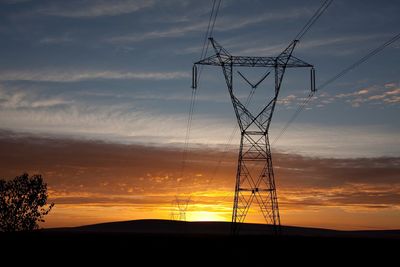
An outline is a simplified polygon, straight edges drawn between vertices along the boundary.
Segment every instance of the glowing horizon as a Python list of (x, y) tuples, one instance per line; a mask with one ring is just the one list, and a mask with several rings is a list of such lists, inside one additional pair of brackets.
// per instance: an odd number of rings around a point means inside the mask
[[(40, 173), (48, 184), (49, 201), (56, 204), (52, 211), (47, 217), (43, 227), (53, 227), (74, 226), (104, 222), (140, 219), (170, 219), (170, 213), (176, 209), (172, 204), (176, 196), (190, 199), (186, 215), (187, 220), (193, 221), (216, 220), (230, 221), (231, 217), (237, 153), (231, 152), (224, 153), (211, 150), (191, 150), (183, 177), (180, 176), (182, 155), (180, 150), (132, 145), (108, 144), (103, 142), (25, 137), (10, 139), (6, 137), (0, 139), (0, 144), (4, 148), (0, 154), (2, 160), (0, 164), (1, 176), (11, 178), (19, 173), (21, 169), (31, 174)], [(276, 152), (273, 156), (276, 176), (277, 188), (282, 224), (339, 229), (388, 229), (399, 228), (400, 218), (398, 202), (400, 185), (397, 180), (399, 158), (353, 159), (335, 159), (315, 158)], [(245, 222), (265, 223), (258, 209), (258, 205), (253, 205)], [(377, 180), (374, 174), (377, 168), (385, 170)], [(223, 155), (224, 158), (216, 172), (217, 161)], [(23, 161), (18, 155), (25, 155)]]

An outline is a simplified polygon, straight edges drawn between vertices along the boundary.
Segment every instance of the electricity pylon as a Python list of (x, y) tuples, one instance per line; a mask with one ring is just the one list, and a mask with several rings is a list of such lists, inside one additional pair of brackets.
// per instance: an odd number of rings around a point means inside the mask
[(186, 221), (186, 213), (191, 197), (187, 198), (178, 198), (176, 195), (175, 198), (172, 202), (172, 209), (170, 214), (171, 220), (175, 220)]
[[(303, 61), (292, 55), (292, 54), (299, 40), (294, 40), (287, 48), (276, 57), (233, 56), (212, 38), (209, 38), (215, 53), (215, 54), (195, 62), (193, 67), (192, 86), (193, 90), (197, 88), (197, 65), (208, 65), (221, 67), (228, 89), (241, 134), (236, 180), (232, 219), (232, 233), (237, 235), (240, 223), (243, 223), (251, 205), (255, 200), (258, 204), (265, 220), (269, 224), (273, 225), (276, 233), (279, 233), (280, 223), (280, 219), (276, 189), (269, 138), (269, 129), (272, 117), (278, 97), (284, 75), (287, 68), (292, 68), (307, 67), (311, 68), (311, 91), (315, 92), (315, 72), (312, 65)], [(235, 95), (233, 84), (233, 70), (237, 67), (244, 67), (273, 68), (275, 76), (275, 92), (270, 100), (262, 109), (258, 114), (252, 114), (248, 109)], [(253, 87), (254, 86), (240, 73), (238, 74), (243, 78)]]

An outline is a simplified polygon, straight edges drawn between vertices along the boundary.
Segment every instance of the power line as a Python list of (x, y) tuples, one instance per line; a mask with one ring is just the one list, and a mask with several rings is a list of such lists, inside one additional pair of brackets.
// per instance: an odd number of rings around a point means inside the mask
[(214, 0), (213, 3), (212, 8), (211, 10), (209, 19), (207, 28), (206, 33), (204, 37), (203, 45), (201, 54), (200, 58), (201, 60), (204, 56), (204, 53), (206, 45), (207, 45), (208, 39), (211, 23), (213, 17), (215, 6), (216, 0)]
[[(328, 8), (331, 4), (332, 4), (333, 0), (327, 0), (323, 2), (323, 4), (316, 11), (313, 15), (294, 38), (296, 40), (300, 40), (309, 30), (315, 23), (319, 18)], [(296, 119), (300, 112), (301, 112), (311, 99), (315, 92), (311, 92), (313, 93), (310, 93), (306, 100), (299, 106), (292, 117), (286, 124), (275, 139), (272, 141), (271, 145), (275, 144), (278, 139), (284, 134), (291, 123)]]
[(299, 105), (299, 106), (293, 115), (285, 125), (275, 138), (271, 144), (273, 146), (285, 133), (289, 127), (301, 112), (305, 107), (311, 100), (314, 94), (315, 93), (311, 93), (303, 102), (303, 103)]
[(187, 122), (186, 133), (183, 152), (182, 159), (182, 161), (180, 177), (183, 177), (184, 170), (188, 152), (189, 148), (189, 144), (191, 129), (193, 119), (193, 115), (195, 106), (197, 91), (198, 90), (192, 89), (191, 102), (190, 100), (189, 114)]
[[(400, 33), (399, 33), (378, 47), (372, 50), (360, 59), (355, 62), (334, 76), (323, 83), (318, 87), (317, 87), (316, 91), (319, 91), (323, 89), (328, 85), (336, 80), (340, 78), (372, 57), (380, 52), (385, 48), (400, 39)], [(290, 119), (278, 134), (272, 143), (273, 146), (285, 133), (289, 127), (298, 116), (304, 109), (307, 104), (311, 101), (314, 94), (312, 92), (305, 100), (302, 104), (300, 104), (298, 108)]]
[(368, 59), (382, 51), (386, 47), (400, 39), (400, 33), (399, 33), (378, 47), (371, 51), (363, 57), (348, 67), (346, 68), (336, 75), (322, 84), (318, 89), (319, 90), (323, 89), (325, 87), (329, 84), (338, 79), (349, 72), (350, 71), (360, 65)]
[[(192, 88), (192, 92), (189, 110), (189, 113), (187, 121), (185, 138), (183, 151), (181, 168), (180, 177), (183, 177), (188, 152), (189, 148), (190, 135), (192, 126), (193, 116), (195, 108), (197, 92), (196, 88)], [(209, 45), (208, 38), (212, 35), (216, 22), (219, 10), (222, 0), (218, 0), (218, 4), (216, 5), (217, 0), (214, 0), (212, 6), (210, 14), (207, 28), (204, 40), (201, 54), (200, 59), (204, 57), (207, 53)], [(199, 79), (202, 69), (201, 67), (197, 80)]]
[[(202, 53), (200, 59), (200, 60), (204, 58), (207, 54), (209, 46), (208, 38), (212, 37), (212, 36), (216, 22), (217, 17), (219, 13), (220, 5), (221, 7), (222, 0), (218, 0), (218, 3), (215, 9), (215, 5), (217, 0), (214, 0), (212, 8), (208, 25), (203, 44)], [(201, 65), (198, 74), (196, 82), (196, 84), (198, 84), (203, 70), (204, 65)]]
[(296, 40), (300, 40), (314, 24), (319, 18), (326, 10), (331, 4), (334, 1), (332, 0), (326, 0), (303, 27), (300, 31), (295, 37), (294, 39)]
[(219, 9), (221, 5), (222, 0), (219, 0), (217, 8), (215, 14), (212, 26), (210, 32), (210, 37), (211, 37), (213, 32), (216, 21), (219, 11)]

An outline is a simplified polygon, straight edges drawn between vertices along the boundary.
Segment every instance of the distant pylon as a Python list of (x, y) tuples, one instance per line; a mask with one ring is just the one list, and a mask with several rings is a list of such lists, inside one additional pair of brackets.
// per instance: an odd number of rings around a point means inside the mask
[[(233, 106), (241, 134), (236, 180), (232, 219), (232, 233), (237, 234), (240, 223), (243, 223), (252, 203), (257, 202), (265, 220), (269, 224), (273, 225), (276, 233), (279, 233), (280, 225), (280, 219), (274, 174), (272, 164), (272, 159), (269, 138), (269, 129), (286, 68), (293, 68), (304, 67), (311, 68), (311, 91), (315, 92), (315, 74), (313, 66), (299, 59), (292, 55), (298, 40), (294, 40), (288, 47), (276, 57), (233, 56), (212, 38), (209, 39), (216, 53), (193, 64), (192, 88), (197, 88), (197, 65), (208, 65), (221, 67)], [(233, 86), (233, 70), (238, 67), (263, 68), (273, 68), (275, 79), (274, 93), (271, 99), (267, 100), (259, 112), (253, 115), (249, 110), (236, 96)], [(265, 75), (258, 83), (253, 86), (243, 74), (237, 73), (253, 88), (259, 85), (269, 74)]]
[(180, 198), (177, 196), (174, 197), (176, 198), (172, 201), (171, 210), (170, 216), (171, 220), (175, 220), (186, 221), (186, 211), (188, 210), (188, 206), (191, 200), (191, 197), (185, 198)]

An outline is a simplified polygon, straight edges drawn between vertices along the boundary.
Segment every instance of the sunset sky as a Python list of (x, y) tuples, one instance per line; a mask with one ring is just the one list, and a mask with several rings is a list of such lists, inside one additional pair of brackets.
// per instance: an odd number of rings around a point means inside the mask
[[(169, 219), (174, 196), (191, 197), (187, 214), (187, 220), (230, 220), (239, 140), (239, 133), (226, 145), (236, 122), (221, 70), (214, 67), (205, 67), (200, 80), (185, 169), (181, 176), (182, 157), (191, 92), (191, 66), (199, 59), (212, 1), (167, 0), (84, 0), (80, 1), (28, 0), (0, 0), (0, 178), (12, 178), (24, 172), (42, 174), (49, 187), (49, 200), (56, 204), (42, 227), (70, 226), (110, 221), (152, 218)], [(273, 159), (282, 224), (340, 229), (387, 229), (400, 228), (400, 59), (400, 42), (396, 42), (340, 79), (320, 91), (282, 137), (275, 141), (278, 133), (308, 95), (309, 85), (309, 70), (289, 70), (286, 74), (271, 128)], [(391, 0), (336, 0), (299, 43), (293, 55), (315, 65), (318, 86), (398, 33), (400, 22), (400, 2)], [(291, 41), (321, 4), (322, 0), (282, 1), (250, 0), (223, 0), (213, 37), (234, 55), (277, 56)], [(261, 94), (273, 90), (272, 74), (259, 88), (251, 104), (256, 108), (266, 103)], [(249, 91), (248, 85), (235, 78), (239, 96), (245, 98)], [(255, 205), (247, 218), (247, 222), (264, 222)], [(266, 70), (243, 70), (252, 82), (258, 80)]]

